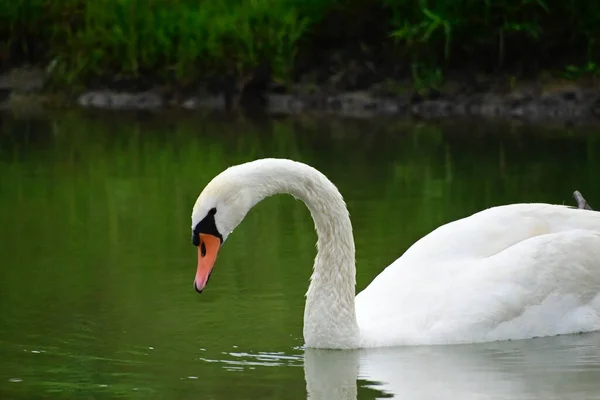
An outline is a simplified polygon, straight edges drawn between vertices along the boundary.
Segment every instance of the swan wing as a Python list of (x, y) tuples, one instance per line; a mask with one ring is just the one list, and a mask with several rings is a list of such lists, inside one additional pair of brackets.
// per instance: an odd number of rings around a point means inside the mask
[[(600, 328), (600, 213), (547, 205), (515, 205), (486, 210), (471, 217), (446, 225), (423, 239), (413, 254), (403, 255), (379, 275), (356, 299), (357, 320), (366, 345), (439, 344), (515, 339), (599, 330)], [(426, 244), (439, 248), (425, 248)]]
[(574, 208), (566, 206), (537, 203), (529, 204), (515, 204), (495, 207), (484, 210), (462, 219), (442, 225), (418, 241), (406, 251), (402, 258), (415, 261), (441, 261), (473, 259), (488, 257), (520, 242), (536, 236), (576, 229), (585, 229), (600, 232), (600, 212)]

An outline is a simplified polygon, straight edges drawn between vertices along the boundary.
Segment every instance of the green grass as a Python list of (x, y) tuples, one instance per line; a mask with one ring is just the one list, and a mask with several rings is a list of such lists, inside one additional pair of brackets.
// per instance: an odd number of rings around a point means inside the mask
[(459, 49), (463, 52), (470, 53), (485, 47), (496, 51), (496, 62), (501, 64), (508, 53), (512, 51), (509, 44), (540, 51), (540, 47), (544, 49), (561, 48), (566, 45), (574, 46), (585, 49), (585, 56), (590, 57), (597, 54), (597, 40), (600, 34), (600, 2), (596, 0), (584, 1), (572, 0), (568, 1), (556, 0), (457, 0), (429, 1), (383, 0), (392, 13), (393, 37), (405, 45), (418, 48), (422, 52), (427, 52), (426, 44), (430, 45), (443, 44), (443, 51), (434, 46), (434, 56), (450, 59), (453, 51)]
[[(439, 71), (441, 66), (445, 69), (460, 69), (463, 65), (475, 64), (476, 69), (496, 73), (508, 70), (530, 77), (538, 75), (544, 70), (549, 68), (558, 71), (568, 69), (562, 75), (568, 78), (577, 79), (597, 73), (598, 53), (598, 40), (600, 36), (600, 1), (558, 0), (444, 0), (440, 1), (426, 0), (409, 1), (403, 0), (383, 0), (392, 14), (391, 21), (392, 29), (391, 36), (410, 57), (412, 64), (429, 65), (427, 74), (432, 75), (432, 71)], [(413, 74), (413, 80), (418, 83), (424, 81)]]
[(139, 0), (25, 0), (21, 1), (1, 0), (0, 5), (0, 35), (9, 38), (13, 50), (28, 55), (36, 51), (30, 45), (31, 40), (44, 42), (48, 47), (45, 58), (56, 59), (59, 75), (67, 84), (108, 72), (132, 76), (150, 74), (184, 83), (196, 79), (198, 75), (220, 71), (239, 73), (246, 72), (263, 60), (269, 60), (278, 78), (289, 79), (296, 54), (297, 42), (322, 14), (319, 3), (299, 0)]
[(327, 45), (327, 51), (334, 52), (354, 46), (357, 41), (386, 49), (386, 62), (400, 63), (419, 85), (428, 85), (422, 76), (431, 75), (438, 85), (445, 71), (473, 65), (480, 70), (491, 71), (541, 69), (548, 63), (563, 63), (552, 67), (563, 70), (567, 65), (585, 72), (585, 65), (598, 64), (598, 39), (600, 35), (600, 0), (241, 0), (0, 0), (0, 63), (6, 65), (17, 59), (38, 62), (56, 61), (56, 80), (59, 85), (70, 85), (85, 82), (104, 75), (132, 77), (147, 77), (184, 85), (215, 74), (228, 73), (239, 76), (247, 74), (264, 59), (270, 63), (277, 80), (290, 82), (297, 70), (299, 54), (309, 61), (327, 37), (336, 36)]

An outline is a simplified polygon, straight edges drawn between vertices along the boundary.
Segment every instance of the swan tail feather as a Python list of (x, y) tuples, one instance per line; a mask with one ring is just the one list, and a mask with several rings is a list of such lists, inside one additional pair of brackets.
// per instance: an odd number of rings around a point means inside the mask
[(589, 204), (587, 202), (581, 193), (577, 190), (575, 190), (573, 194), (573, 197), (577, 203), (577, 207), (578, 209), (582, 209), (593, 210)]

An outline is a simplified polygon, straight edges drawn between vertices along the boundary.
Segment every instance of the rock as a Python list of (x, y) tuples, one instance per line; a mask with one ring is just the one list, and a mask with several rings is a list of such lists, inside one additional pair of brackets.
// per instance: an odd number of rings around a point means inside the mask
[[(154, 110), (171, 107), (193, 110), (205, 109), (221, 111), (230, 109), (257, 110), (267, 114), (298, 114), (304, 112), (315, 112), (368, 117), (383, 115), (410, 116), (426, 119), (462, 117), (481, 117), (491, 119), (516, 119), (528, 121), (544, 121), (571, 122), (575, 120), (600, 121), (600, 89), (596, 83), (576, 83), (564, 80), (539, 80), (531, 82), (517, 82), (512, 78), (499, 78), (471, 75), (445, 82), (438, 90), (430, 89), (418, 93), (411, 88), (408, 80), (386, 78), (375, 83), (361, 83), (364, 68), (358, 64), (339, 69), (340, 75), (320, 78), (306, 73), (297, 84), (289, 86), (273, 83), (269, 65), (261, 64), (252, 74), (239, 81), (226, 75), (216, 83), (216, 91), (208, 91), (210, 85), (200, 85), (200, 89), (181, 88), (168, 85), (156, 86), (150, 78), (137, 85), (135, 81), (125, 84), (123, 79), (117, 80), (110, 77), (109, 81), (119, 81), (120, 87), (98, 84), (99, 90), (88, 90), (76, 99), (77, 105), (87, 108), (118, 110)], [(22, 107), (28, 103), (49, 104), (54, 100), (41, 94), (47, 78), (55, 68), (55, 61), (45, 69), (25, 67), (11, 70), (0, 76), (0, 109), (13, 108), (12, 104)], [(353, 87), (368, 87), (368, 90), (346, 90)]]
[(507, 115), (507, 108), (504, 100), (500, 95), (490, 94), (483, 97), (483, 100), (479, 109), (479, 116), (482, 116), (490, 118), (495, 117), (499, 117)]
[(412, 114), (421, 118), (439, 118), (448, 117), (452, 114), (453, 110), (453, 104), (446, 100), (426, 100), (412, 106)]
[(0, 110), (12, 109), (11, 103), (15, 95), (19, 96), (19, 102), (22, 96), (26, 95), (39, 94), (43, 89), (46, 81), (44, 72), (41, 68), (31, 67), (13, 68), (5, 73), (0, 75)]
[(88, 108), (114, 109), (119, 110), (135, 109), (140, 110), (148, 110), (161, 108), (165, 103), (164, 98), (157, 93), (149, 91), (138, 93), (115, 92), (106, 90), (108, 91), (93, 91), (82, 94), (77, 101), (80, 106)]
[(226, 109), (226, 100), (224, 96), (216, 95), (205, 95), (201, 96), (193, 96), (187, 99), (180, 104), (184, 109), (191, 110), (203, 109), (216, 110), (221, 111)]
[(25, 67), (21, 68), (16, 68), (11, 70), (4, 74), (0, 75), (0, 90), (6, 90), (21, 94), (28, 94), (41, 92), (45, 84), (45, 73), (43, 69), (34, 67)]
[(306, 109), (306, 103), (300, 99), (295, 96), (286, 94), (267, 94), (267, 112), (275, 114), (298, 114)]

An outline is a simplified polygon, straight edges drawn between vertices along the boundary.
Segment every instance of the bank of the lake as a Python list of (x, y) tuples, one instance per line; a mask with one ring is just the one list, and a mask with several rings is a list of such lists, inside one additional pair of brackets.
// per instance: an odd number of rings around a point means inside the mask
[[(238, 94), (198, 92), (187, 94), (175, 91), (164, 91), (159, 87), (141, 91), (112, 89), (85, 90), (75, 95), (59, 91), (45, 92), (41, 83), (43, 74), (39, 72), (23, 72), (19, 68), (0, 78), (0, 91), (5, 90), (4, 100), (0, 104), (0, 108), (20, 112), (38, 112), (48, 108), (81, 107), (91, 109), (116, 110), (138, 110), (157, 111), (169, 109), (179, 109), (187, 112), (200, 111), (232, 111), (268, 115), (330, 114), (364, 117), (387, 116), (424, 119), (465, 118), (479, 118), (567, 124), (600, 124), (600, 88), (585, 81), (573, 82), (562, 80), (551, 80), (545, 83), (538, 81), (527, 81), (493, 87), (478, 91), (467, 88), (458, 81), (449, 82), (439, 91), (428, 96), (422, 96), (405, 84), (404, 89), (398, 93), (391, 93), (373, 88), (364, 90), (331, 92), (318, 87), (312, 91), (300, 85), (287, 92), (268, 91), (246, 95)], [(15, 75), (28, 79), (12, 80)], [(483, 82), (482, 86), (491, 85)]]
[(49, 2), (41, 0), (22, 2), (0, 1), (0, 97), (0, 107), (11, 108), (32, 104), (71, 105), (109, 109), (239, 109), (271, 113), (325, 112), (358, 115), (392, 115), (431, 118), (469, 116), (539, 120), (595, 120), (600, 96), (596, 38), (600, 33), (600, 1), (578, 2), (507, 0), (492, 3), (469, 0), (418, 1), (406, 0), (260, 0), (170, 1), (114, 0)]

